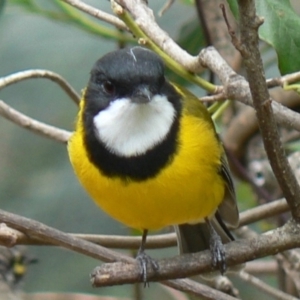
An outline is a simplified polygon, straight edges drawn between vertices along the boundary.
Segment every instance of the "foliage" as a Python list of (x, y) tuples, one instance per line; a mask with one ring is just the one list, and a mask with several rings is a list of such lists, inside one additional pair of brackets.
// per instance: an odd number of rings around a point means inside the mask
[[(256, 0), (257, 14), (264, 18), (264, 24), (260, 27), (259, 32), (261, 39), (268, 43), (276, 50), (279, 68), (282, 75), (297, 71), (300, 69), (300, 34), (299, 36), (300, 19), (299, 15), (295, 12), (289, 0)], [(237, 0), (228, 0), (232, 12), (237, 19), (238, 17), (238, 7)]]

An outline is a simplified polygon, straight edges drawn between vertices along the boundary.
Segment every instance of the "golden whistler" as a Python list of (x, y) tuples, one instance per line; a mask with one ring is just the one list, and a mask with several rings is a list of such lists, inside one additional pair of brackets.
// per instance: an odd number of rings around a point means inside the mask
[(196, 252), (210, 248), (213, 265), (217, 265), (223, 274), (226, 268), (223, 244), (233, 239), (227, 227), (236, 227), (238, 223), (238, 213), (233, 185), (222, 145), (219, 140), (210, 116), (204, 105), (190, 92), (171, 83), (165, 78), (163, 61), (156, 54), (149, 50), (139, 47), (114, 51), (107, 54), (97, 61), (92, 70), (89, 82), (83, 94), (78, 115), (76, 129), (69, 142), (68, 148), (70, 159), (78, 179), (94, 201), (108, 214), (123, 224), (143, 231), (141, 247), (137, 257), (140, 263), (143, 280), (147, 282), (147, 262), (151, 264), (154, 268), (158, 268), (157, 263), (146, 254), (144, 249), (148, 230), (158, 229), (171, 225), (175, 226), (181, 253)]

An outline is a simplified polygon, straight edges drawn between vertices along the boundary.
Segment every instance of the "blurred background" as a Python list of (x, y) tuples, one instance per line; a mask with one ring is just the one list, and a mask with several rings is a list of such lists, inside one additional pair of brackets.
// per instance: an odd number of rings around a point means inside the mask
[[(1, 209), (40, 221), (63, 231), (77, 233), (121, 234), (128, 235), (131, 231), (101, 212), (89, 198), (79, 184), (72, 171), (66, 150), (66, 146), (32, 133), (0, 117), (0, 197)], [(90, 69), (96, 60), (104, 54), (121, 45), (111, 38), (105, 38), (82, 29), (73, 22), (60, 17), (63, 13), (53, 1), (45, 0), (34, 1), (10, 0), (6, 1), (0, 0), (1, 5), (0, 26), (0, 77), (28, 69), (45, 69), (53, 71), (61, 75), (80, 93), (88, 81)], [(23, 285), (24, 292), (75, 292), (119, 296), (131, 298), (133, 291), (132, 286), (126, 286), (95, 289), (91, 288), (88, 275), (100, 262), (66, 250), (48, 246), (29, 246), (27, 252), (29, 257), (38, 259), (38, 263), (29, 266)], [(76, 106), (56, 84), (46, 79), (30, 79), (10, 86), (0, 91), (0, 99), (25, 114), (49, 124), (72, 131), (77, 110)], [(159, 0), (151, 0), (149, 4), (157, 18), (158, 24), (191, 53), (196, 54), (204, 44), (204, 35), (199, 28), (199, 20), (194, 6), (188, 0), (177, 1), (161, 18), (156, 16), (164, 3)], [(238, 198), (244, 200), (239, 204), (242, 209), (254, 205), (253, 195), (249, 185), (237, 181)], [(146, 299), (172, 299), (172, 296), (157, 284), (151, 282), (151, 288), (143, 291)], [(263, 53), (267, 64), (267, 77), (279, 76), (274, 50), (268, 49)], [(109, 1), (90, 0), (84, 2), (111, 13)], [(152, 256), (160, 258), (177, 254), (176, 248), (152, 252)], [(254, 299), (256, 292), (244, 285), (245, 295), (242, 299)], [(204, 95), (198, 88), (190, 87), (198, 95)], [(109, 25), (90, 19), (97, 23), (109, 27)], [(269, 277), (268, 282), (274, 282), (275, 278)], [(37, 7), (31, 3), (38, 3)]]

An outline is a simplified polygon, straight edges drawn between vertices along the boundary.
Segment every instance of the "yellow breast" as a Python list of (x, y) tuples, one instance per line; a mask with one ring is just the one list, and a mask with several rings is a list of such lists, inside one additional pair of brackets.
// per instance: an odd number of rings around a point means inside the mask
[(180, 129), (178, 151), (171, 164), (169, 164), (154, 178), (138, 182), (125, 182), (119, 179), (105, 177), (89, 160), (84, 146), (82, 130), (83, 131), (81, 116), (79, 117), (76, 131), (70, 139), (68, 147), (70, 159), (78, 179), (94, 201), (109, 215), (130, 227), (141, 229), (158, 229), (170, 225), (186, 223), (192, 223), (212, 214), (223, 199), (224, 193), (224, 181), (218, 173), (222, 148), (217, 140), (211, 124), (196, 116), (183, 114)]

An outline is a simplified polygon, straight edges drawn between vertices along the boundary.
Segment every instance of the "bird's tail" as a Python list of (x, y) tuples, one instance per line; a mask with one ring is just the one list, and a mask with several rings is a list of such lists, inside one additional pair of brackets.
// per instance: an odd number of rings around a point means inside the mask
[[(211, 229), (207, 223), (203, 222), (204, 223), (191, 224), (184, 224), (175, 226), (175, 230), (177, 235), (179, 250), (181, 254), (188, 253), (194, 253), (202, 251), (211, 249)], [(220, 237), (223, 244), (229, 243), (235, 239), (227, 227), (222, 220), (218, 212), (213, 216), (213, 217), (209, 219), (209, 223)], [(201, 274), (202, 277), (209, 280), (219, 274), (219, 272), (213, 272), (209, 273)], [(239, 272), (243, 266), (241, 265), (240, 266), (232, 267), (227, 271)]]
[[(205, 250), (210, 249), (210, 237), (211, 239), (210, 229), (204, 221), (203, 223), (199, 223), (191, 225), (189, 224), (184, 224), (176, 226), (175, 227), (180, 253), (192, 253), (199, 252)], [(225, 244), (234, 240), (234, 238), (222, 220), (217, 212), (214, 217), (211, 218), (210, 221), (211, 224), (221, 239), (223, 244)]]

